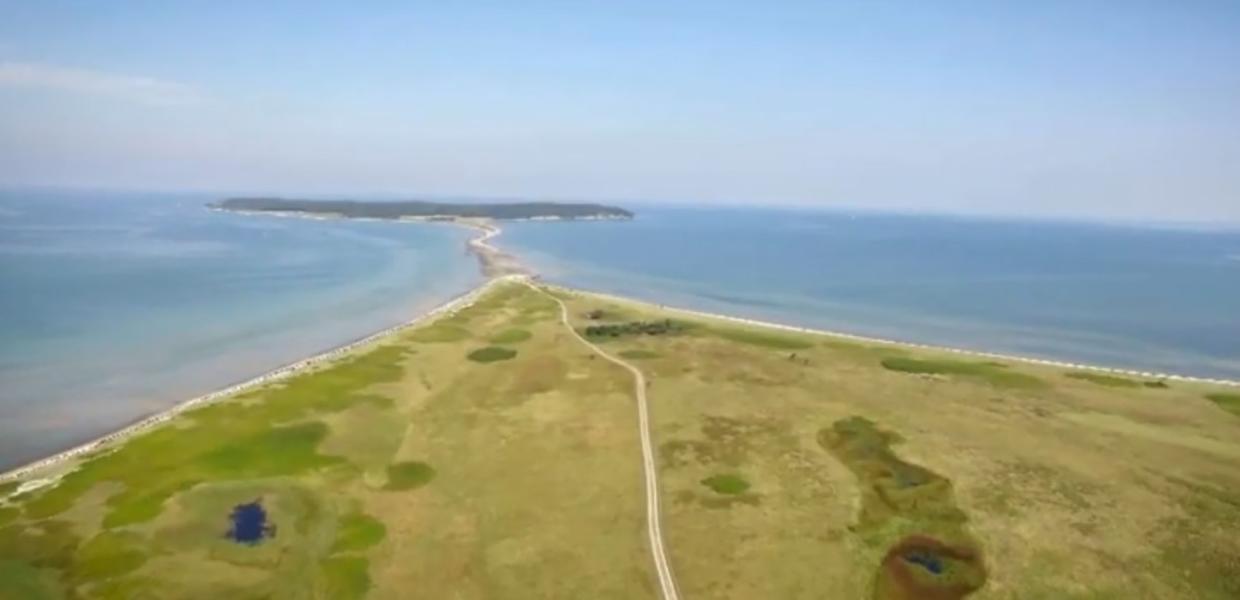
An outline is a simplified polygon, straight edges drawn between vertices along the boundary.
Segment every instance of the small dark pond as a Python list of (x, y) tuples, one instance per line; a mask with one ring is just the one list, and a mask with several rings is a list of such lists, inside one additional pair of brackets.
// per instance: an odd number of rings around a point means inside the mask
[(227, 537), (238, 543), (253, 545), (257, 544), (267, 537), (273, 537), (275, 533), (275, 525), (267, 523), (267, 513), (258, 499), (252, 502), (236, 505), (231, 513), (230, 518), (232, 524)]
[(904, 560), (909, 563), (921, 566), (931, 573), (938, 575), (943, 573), (945, 567), (940, 557), (923, 550), (912, 550), (903, 555)]

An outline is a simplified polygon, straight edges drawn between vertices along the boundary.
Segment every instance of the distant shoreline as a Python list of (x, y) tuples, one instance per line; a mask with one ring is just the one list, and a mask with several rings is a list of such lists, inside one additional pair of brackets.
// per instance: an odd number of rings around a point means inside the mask
[[(184, 401), (117, 430), (49, 456), (0, 473), (0, 483), (15, 480), (90, 453), (106, 450), (132, 436), (165, 423), (188, 410), (230, 397), (248, 389), (290, 377), (406, 329), (425, 324), (468, 307), (493, 287), (501, 283), (538, 277), (513, 257), (489, 243), (503, 231), (490, 220), (469, 218), (419, 219), (407, 218), (398, 222), (446, 223), (468, 228), (482, 234), (467, 241), (467, 247), (479, 257), (481, 269), (489, 278), (481, 284), (410, 320), (370, 334), (356, 340), (272, 370), (248, 380)], [(880, 338), (741, 317), (667, 305), (608, 293), (541, 282), (546, 287), (622, 303), (632, 304), (699, 318), (723, 321), (740, 325), (836, 338), (850, 341), (924, 350), (970, 357), (1017, 362), (1032, 365), (1175, 382), (1234, 387), (1240, 387), (1240, 381), (1118, 368)], [(211, 207), (211, 210), (285, 218), (344, 219), (352, 217), (258, 211), (238, 211)]]
[(635, 214), (620, 207), (595, 203), (534, 201), (498, 202), (443, 202), (420, 200), (386, 201), (299, 199), (272, 197), (241, 197), (225, 199), (210, 203), (209, 207), (226, 210), (264, 213), (268, 212), (339, 216), (350, 218), (370, 218), (390, 220), (413, 219), (439, 220), (454, 219), (535, 220), (570, 220), (631, 219)]

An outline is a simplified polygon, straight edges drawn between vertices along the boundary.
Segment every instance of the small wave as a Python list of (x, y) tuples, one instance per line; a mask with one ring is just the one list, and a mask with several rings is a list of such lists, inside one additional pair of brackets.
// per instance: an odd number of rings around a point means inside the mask
[(780, 307), (781, 303), (766, 300), (746, 297), (735, 295), (714, 293), (702, 291), (697, 291), (693, 294), (706, 299), (720, 301), (726, 303), (765, 308)]

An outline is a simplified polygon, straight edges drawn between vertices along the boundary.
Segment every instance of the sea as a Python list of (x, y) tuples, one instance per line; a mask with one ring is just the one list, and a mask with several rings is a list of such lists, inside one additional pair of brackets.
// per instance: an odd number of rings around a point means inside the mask
[[(890, 339), (1152, 371), (1240, 379), (1240, 231), (1234, 228), (1096, 224), (754, 208), (708, 208), (625, 204), (638, 213), (633, 221), (509, 222), (494, 243), (522, 259), (549, 281), (670, 305)], [(476, 261), (464, 251), (470, 232), (449, 225), (288, 218), (216, 212), (204, 208), (216, 195), (30, 190), (0, 190), (0, 468), (14, 466), (95, 437), (197, 395), (232, 384), (411, 318), (481, 283)]]
[(509, 225), (496, 243), (516, 254), (552, 282), (643, 299), (662, 304), (887, 339), (1139, 370), (1240, 380), (1240, 227), (1151, 224), (1131, 225), (781, 209), (632, 206), (639, 216), (634, 221), (587, 221), (566, 226), (553, 222), (522, 222)]
[(482, 282), (475, 259), (465, 251), (470, 232), (450, 225), (308, 219), (242, 215), (205, 209), (215, 195), (24, 190), (0, 190), (0, 468), (14, 466), (81, 443), (190, 398), (238, 382), (408, 320)]

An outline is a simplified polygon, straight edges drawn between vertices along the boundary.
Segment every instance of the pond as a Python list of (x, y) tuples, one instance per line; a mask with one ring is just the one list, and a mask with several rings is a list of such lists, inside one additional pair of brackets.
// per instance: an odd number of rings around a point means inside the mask
[(273, 537), (275, 533), (275, 525), (267, 523), (267, 513), (259, 499), (248, 503), (239, 504), (234, 507), (230, 517), (232, 525), (226, 536), (238, 543), (253, 545), (257, 544), (267, 537)]

